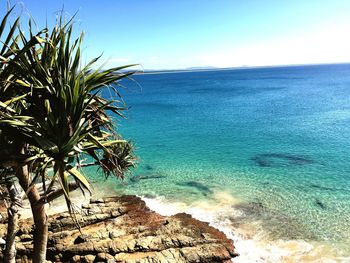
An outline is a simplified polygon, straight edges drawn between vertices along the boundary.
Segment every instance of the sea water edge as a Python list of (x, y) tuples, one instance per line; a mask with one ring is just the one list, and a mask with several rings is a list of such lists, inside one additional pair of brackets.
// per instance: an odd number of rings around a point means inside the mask
[(162, 214), (169, 214), (184, 211), (219, 228), (235, 241), (240, 256), (234, 262), (280, 262), (312, 262), (318, 260), (325, 262), (350, 262), (349, 253), (350, 206), (348, 201), (350, 196), (349, 136), (350, 132), (350, 65), (322, 65), (292, 67), (187, 73), (135, 76), (143, 90), (135, 86), (125, 91), (124, 99), (130, 107), (128, 119), (120, 124), (119, 129), (123, 135), (135, 141), (137, 154), (140, 158), (140, 165), (129, 180), (113, 188), (118, 192), (135, 194), (143, 196), (150, 208)]

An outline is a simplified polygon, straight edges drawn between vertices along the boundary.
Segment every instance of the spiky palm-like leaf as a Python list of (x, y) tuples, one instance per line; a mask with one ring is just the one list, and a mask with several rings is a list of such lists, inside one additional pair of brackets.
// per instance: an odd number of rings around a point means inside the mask
[(7, 89), (16, 90), (16, 95), (21, 97), (21, 111), (3, 112), (0, 119), (0, 130), (16, 139), (21, 141), (35, 150), (32, 160), (41, 165), (45, 164), (54, 168), (52, 183), (47, 189), (48, 192), (53, 183), (58, 181), (61, 185), (69, 206), (69, 177), (73, 178), (82, 188), (88, 188), (89, 186), (84, 176), (77, 170), (72, 170), (72, 166), (80, 154), (86, 154), (92, 156), (107, 174), (113, 174), (121, 178), (126, 170), (134, 164), (135, 159), (133, 155), (131, 145), (115, 133), (108, 111), (122, 116), (121, 111), (125, 109), (118, 100), (108, 100), (100, 96), (102, 90), (111, 87), (134, 72), (120, 72), (135, 65), (130, 65), (108, 69), (93, 69), (98, 58), (94, 59), (85, 66), (81, 68), (81, 46), (83, 35), (72, 41), (73, 26), (71, 21), (63, 24), (61, 20), (51, 32), (42, 31), (37, 34), (30, 34), (30, 40), (20, 31), (20, 39), (25, 46), (34, 44), (35, 48), (21, 48), (16, 42), (13, 49), (22, 50), (16, 53), (9, 63), (12, 72), (17, 78), (6, 82)]

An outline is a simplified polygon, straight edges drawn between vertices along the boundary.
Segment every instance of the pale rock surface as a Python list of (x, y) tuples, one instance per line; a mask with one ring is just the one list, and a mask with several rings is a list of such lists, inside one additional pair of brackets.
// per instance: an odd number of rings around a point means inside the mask
[[(92, 200), (75, 215), (80, 228), (80, 232), (76, 223), (68, 213), (55, 214), (50, 216), (49, 234), (47, 260), (54, 262), (123, 262), (127, 263), (206, 262), (210, 263), (229, 262), (237, 255), (234, 245), (224, 234), (207, 223), (196, 220), (189, 215), (182, 213), (171, 216), (162, 216), (150, 210), (140, 198), (135, 196), (117, 196)], [(32, 241), (32, 223), (30, 219), (21, 221), (18, 233), (17, 252), (18, 262), (29, 262), (33, 248)], [(4, 238), (6, 226), (3, 221), (0, 225), (0, 237)]]

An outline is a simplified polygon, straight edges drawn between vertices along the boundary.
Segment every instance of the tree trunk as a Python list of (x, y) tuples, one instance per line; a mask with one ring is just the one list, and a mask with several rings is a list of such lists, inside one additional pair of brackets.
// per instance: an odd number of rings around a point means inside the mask
[(7, 227), (6, 246), (4, 256), (4, 262), (7, 263), (15, 263), (16, 257), (16, 252), (15, 239), (18, 228), (18, 220), (19, 222), (18, 210), (16, 202), (18, 201), (18, 193), (15, 187), (13, 182), (11, 182), (7, 184), (7, 187), (10, 198), (10, 202), (11, 200), (10, 206), (8, 209), (8, 223)]
[(45, 262), (46, 258), (47, 243), (48, 237), (48, 219), (46, 213), (45, 204), (43, 203), (33, 205), (31, 204), (34, 221), (35, 226), (34, 233), (34, 246), (33, 263), (41, 263)]
[(38, 190), (35, 185), (31, 185), (32, 180), (28, 170), (28, 166), (23, 166), (16, 169), (16, 175), (18, 179), (21, 186), (26, 193), (31, 206), (34, 222), (34, 248), (32, 260), (33, 263), (42, 263), (46, 261), (46, 254), (48, 234), (48, 219), (46, 213), (45, 203), (40, 200), (40, 195)]

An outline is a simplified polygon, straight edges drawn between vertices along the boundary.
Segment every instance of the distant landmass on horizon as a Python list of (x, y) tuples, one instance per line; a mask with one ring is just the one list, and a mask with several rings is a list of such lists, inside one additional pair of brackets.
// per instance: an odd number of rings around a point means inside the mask
[(346, 62), (342, 63), (325, 63), (303, 64), (297, 64), (275, 65), (271, 65), (253, 66), (245, 65), (234, 67), (226, 67), (204, 66), (197, 66), (185, 68), (173, 69), (146, 69), (137, 71), (138, 74), (145, 74), (166, 73), (188, 72), (205, 71), (210, 71), (231, 70), (247, 69), (268, 68), (279, 68), (290, 67), (309, 66), (326, 65), (324, 66), (331, 65), (343, 65), (350, 64), (350, 62)]

